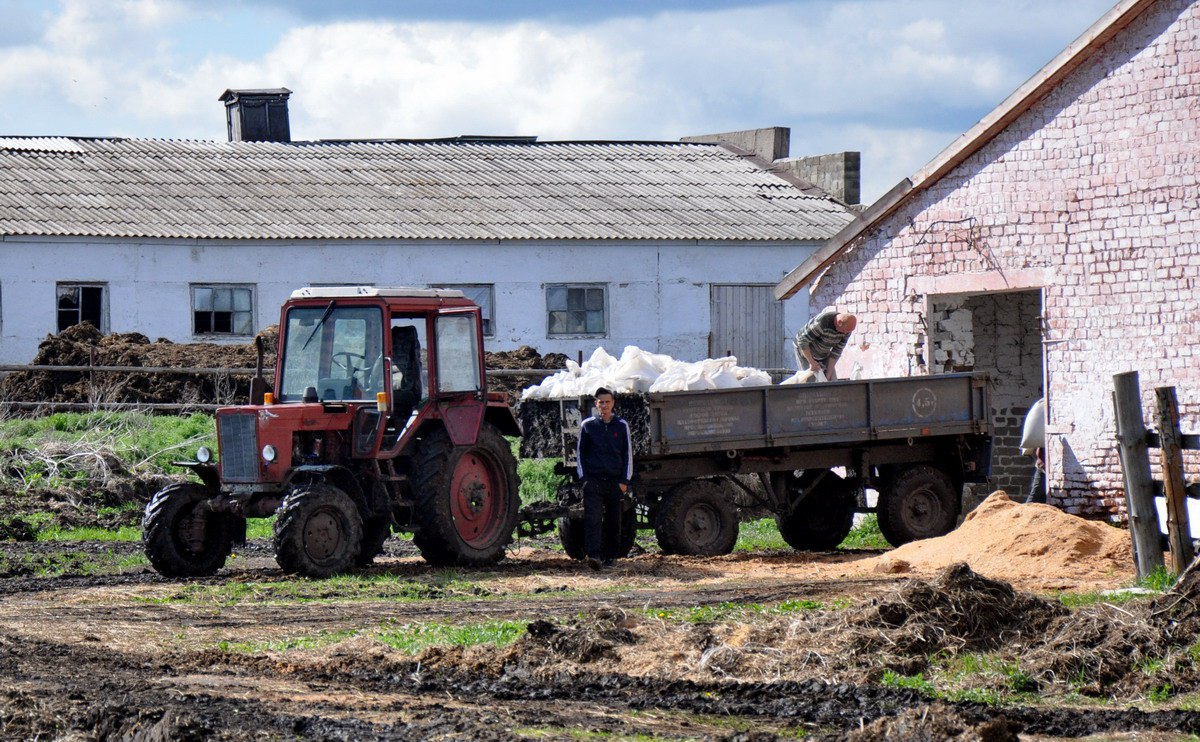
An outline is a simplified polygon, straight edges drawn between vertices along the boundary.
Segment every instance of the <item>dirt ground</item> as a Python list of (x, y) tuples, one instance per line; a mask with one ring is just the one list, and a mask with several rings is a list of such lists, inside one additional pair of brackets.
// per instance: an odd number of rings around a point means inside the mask
[[(660, 555), (651, 548), (601, 573), (590, 572), (544, 542), (523, 542), (500, 565), (484, 570), (435, 570), (422, 563), (408, 540), (393, 538), (377, 564), (350, 578), (313, 582), (287, 578), (277, 570), (267, 542), (249, 542), (215, 578), (169, 581), (138, 567), (99, 576), (13, 577), (0, 582), (0, 739), (450, 739), (857, 739), (1186, 739), (1200, 731), (1200, 713), (1185, 703), (1149, 704), (1130, 661), (1167, 646), (1191, 647), (1197, 631), (1196, 577), (1185, 576), (1173, 594), (1121, 607), (1123, 624), (1099, 609), (1070, 612), (1047, 595), (1043, 576), (1000, 582), (958, 565), (894, 573), (877, 569), (896, 552), (751, 553), (704, 559)], [(1016, 645), (1028, 659), (1028, 681), (1038, 692), (1006, 704), (937, 700), (918, 689), (881, 681), (885, 671), (912, 676), (946, 653), (1003, 651)], [(394, 648), (380, 637), (425, 626), (466, 626), (511, 621), (525, 630), (511, 645), (434, 646), (412, 653)], [(1128, 584), (1129, 575), (1120, 573), (1059, 578), (1051, 590), (1093, 591)], [(1093, 697), (1068, 689), (1058, 676), (1081, 672), (1065, 659), (1107, 669)], [(1177, 693), (1200, 690), (1191, 662), (1172, 666)], [(83, 551), (136, 553), (139, 545), (86, 543), (70, 547)], [(2, 550), (51, 550), (54, 545), (5, 543)]]

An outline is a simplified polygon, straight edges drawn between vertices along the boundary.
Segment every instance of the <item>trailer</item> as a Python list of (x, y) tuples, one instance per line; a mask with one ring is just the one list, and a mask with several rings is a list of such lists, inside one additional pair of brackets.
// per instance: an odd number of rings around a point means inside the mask
[[(928, 376), (617, 396), (616, 413), (629, 422), (633, 439), (635, 472), (623, 528), (621, 550), (631, 549), (637, 529), (653, 529), (663, 552), (693, 555), (729, 554), (737, 538), (740, 502), (760, 506), (774, 515), (783, 539), (796, 550), (834, 549), (850, 531), (855, 512), (876, 512), (883, 536), (894, 545), (945, 534), (957, 524), (963, 484), (987, 482), (991, 452), (990, 394), (987, 374), (965, 373)], [(591, 397), (562, 400), (525, 400), (520, 407), (523, 458), (560, 458), (556, 471), (573, 478), (559, 489), (555, 508), (542, 512), (555, 523), (538, 525), (537, 513), (526, 511), (522, 527), (533, 533), (557, 527), (567, 554), (582, 558), (582, 511), (580, 490), (573, 480), (576, 443), (581, 422), (593, 413)], [(878, 492), (877, 505), (867, 507), (866, 489)]]

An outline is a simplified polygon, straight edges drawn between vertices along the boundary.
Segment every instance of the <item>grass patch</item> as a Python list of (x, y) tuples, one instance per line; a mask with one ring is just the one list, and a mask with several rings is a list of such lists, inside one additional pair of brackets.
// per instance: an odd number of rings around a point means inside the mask
[(738, 538), (734, 548), (734, 552), (753, 552), (788, 549), (792, 548), (783, 539), (773, 518), (764, 518), (758, 520), (745, 522), (740, 525)]
[(480, 645), (505, 646), (515, 641), (525, 632), (526, 622), (516, 621), (487, 621), (478, 623), (456, 624), (445, 622), (428, 622), (398, 625), (386, 624), (376, 629), (358, 630), (323, 631), (311, 636), (299, 636), (264, 642), (217, 642), (219, 651), (243, 654), (251, 654), (268, 651), (279, 652), (316, 649), (334, 644), (356, 636), (369, 637), (407, 654), (415, 654), (426, 648), (434, 646), (471, 646)]
[(409, 624), (378, 632), (373, 637), (393, 648), (409, 654), (415, 654), (423, 649), (433, 646), (474, 646), (478, 645), (507, 646), (524, 634), (527, 621), (493, 621), (472, 624), (453, 624), (444, 622)]
[(861, 549), (884, 550), (892, 548), (881, 532), (878, 523), (878, 519), (875, 513), (867, 513), (863, 517), (859, 525), (853, 528), (838, 548), (843, 549)]
[(189, 603), (229, 605), (242, 604), (269, 604), (335, 602), (370, 600), (414, 601), (437, 599), (461, 599), (487, 597), (490, 592), (475, 583), (462, 579), (452, 569), (435, 574), (432, 581), (417, 581), (387, 574), (373, 575), (341, 575), (319, 580), (300, 578), (277, 581), (232, 582), (212, 585), (183, 584), (168, 595), (135, 599), (140, 602), (159, 604)]
[(148, 566), (148, 561), (143, 554), (117, 554), (111, 551), (95, 554), (67, 550), (51, 554), (35, 555), (27, 554), (16, 557), (0, 555), (0, 575), (8, 577), (26, 577), (57, 578), (67, 576), (96, 576), (121, 573), (136, 568)]
[(200, 444), (216, 449), (215, 426), (212, 416), (199, 413), (186, 416), (151, 415), (134, 412), (88, 412), (84, 413), (57, 413), (41, 418), (23, 418), (0, 421), (0, 464), (7, 464), (9, 459), (21, 459), (23, 454), (36, 454), (51, 461), (25, 460), (25, 478), (42, 474), (42, 481), (53, 478), (70, 479), (88, 463), (88, 457), (81, 456), (54, 467), (54, 458), (66, 459), (70, 454), (59, 457), (45, 455), (59, 443), (74, 449), (109, 449), (128, 470), (179, 473), (170, 461), (191, 458)]
[[(734, 548), (735, 552), (755, 552), (792, 549), (779, 533), (774, 517), (745, 522), (740, 525), (739, 536)], [(864, 516), (858, 526), (854, 527), (838, 547), (840, 549), (863, 549), (882, 550), (892, 548), (879, 530), (876, 514), (870, 513)]]
[(783, 615), (828, 609), (839, 610), (838, 606), (829, 606), (818, 601), (798, 599), (793, 599), (770, 605), (730, 601), (709, 605), (684, 608), (648, 608), (643, 611), (650, 617), (670, 622), (689, 623), (695, 624), (725, 622), (740, 622), (759, 616)]
[(890, 670), (885, 670), (880, 681), (881, 686), (914, 690), (929, 696), (935, 696), (937, 691), (933, 684), (921, 675), (903, 675)]
[(524, 459), (519, 456), (519, 438), (509, 438), (512, 453), (517, 462), (517, 471), (520, 484), (519, 491), (522, 505), (554, 500), (559, 486), (567, 481), (567, 477), (555, 473), (555, 468), (562, 459)]
[(91, 541), (114, 542), (137, 542), (141, 540), (142, 528), (135, 526), (126, 526), (116, 529), (109, 529), (94, 527), (85, 527), (65, 529), (58, 526), (50, 526), (36, 532), (36, 541)]
[(275, 514), (267, 518), (247, 518), (247, 525), (246, 536), (247, 540), (261, 540), (274, 538), (274, 527), (276, 519)]

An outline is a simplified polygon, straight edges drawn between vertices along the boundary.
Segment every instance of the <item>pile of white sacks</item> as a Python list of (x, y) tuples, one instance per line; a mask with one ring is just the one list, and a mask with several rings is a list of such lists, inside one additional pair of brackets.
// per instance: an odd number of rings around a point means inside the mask
[[(678, 361), (667, 355), (651, 353), (634, 346), (627, 346), (618, 360), (599, 347), (582, 365), (568, 359), (566, 369), (547, 378), (538, 385), (523, 389), (522, 399), (560, 399), (591, 395), (597, 388), (606, 387), (617, 394), (733, 388), (772, 385), (771, 376), (762, 370), (737, 366), (737, 359), (731, 356), (694, 362)], [(798, 374), (781, 383), (799, 383), (812, 380), (811, 375)]]

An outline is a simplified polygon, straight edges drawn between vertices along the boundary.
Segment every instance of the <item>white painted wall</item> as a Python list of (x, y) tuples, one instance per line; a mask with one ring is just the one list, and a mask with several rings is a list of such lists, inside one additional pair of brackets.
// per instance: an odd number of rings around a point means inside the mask
[[(710, 283), (774, 283), (819, 246), (816, 242), (777, 243), (523, 242), (233, 242), (161, 240), (134, 241), (12, 237), (0, 239), (0, 364), (29, 363), (42, 339), (56, 330), (56, 284), (60, 282), (107, 282), (110, 331), (141, 332), (153, 340), (163, 336), (175, 342), (212, 341), (191, 335), (190, 283), (243, 283), (256, 285), (256, 330), (278, 321), (279, 306), (295, 288), (313, 283), (368, 283), (380, 286), (443, 283), (490, 283), (495, 285), (495, 337), (487, 339), (487, 350), (509, 350), (526, 343), (541, 351), (588, 355), (599, 345), (615, 355), (630, 344), (690, 361), (707, 356)], [(606, 338), (548, 338), (544, 286), (562, 282), (592, 282), (608, 284), (609, 333)], [(808, 301), (804, 297), (784, 303), (784, 345), (808, 318)]]

